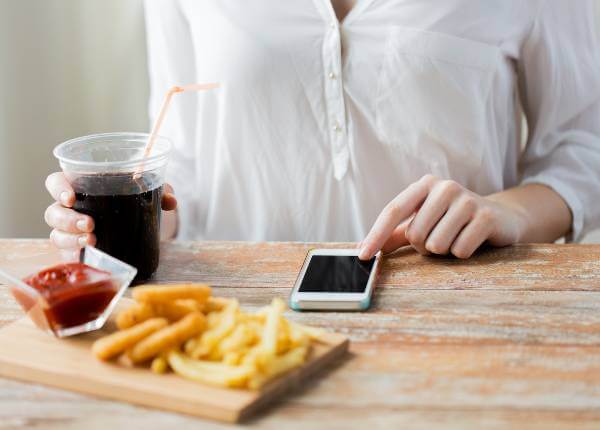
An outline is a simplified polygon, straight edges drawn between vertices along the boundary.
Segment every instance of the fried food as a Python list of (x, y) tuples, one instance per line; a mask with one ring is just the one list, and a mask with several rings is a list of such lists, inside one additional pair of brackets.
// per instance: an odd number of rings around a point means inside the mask
[(294, 330), (296, 330), (308, 337), (311, 340), (318, 341), (322, 339), (326, 333), (324, 329), (304, 325), (296, 323), (290, 322), (288, 321), (289, 326)]
[(257, 390), (262, 387), (266, 382), (303, 364), (306, 358), (308, 351), (308, 346), (301, 346), (290, 350), (281, 356), (274, 357), (269, 361), (269, 366), (262, 369), (262, 372), (254, 374), (248, 383), (248, 388)]
[(173, 322), (177, 321), (192, 312), (202, 312), (205, 308), (205, 304), (199, 302), (193, 299), (181, 299), (170, 302), (166, 302), (148, 303), (149, 302), (136, 303), (119, 314), (116, 321), (119, 329), (123, 329), (128, 328), (153, 317), (163, 317)]
[(264, 352), (271, 355), (275, 355), (277, 348), (277, 335), (279, 328), (281, 325), (281, 318), (285, 305), (282, 299), (275, 298), (267, 312), (266, 317), (263, 335), (261, 342), (261, 347)]
[(229, 299), (220, 297), (214, 297), (212, 296), (208, 298), (206, 305), (206, 312), (210, 313), (211, 312), (220, 311), (224, 309), (227, 305), (233, 301), (233, 299)]
[(193, 299), (180, 299), (172, 302), (156, 303), (152, 305), (156, 314), (162, 317), (164, 317), (172, 321), (177, 321), (192, 312), (202, 312), (204, 309), (204, 305)]
[(122, 330), (133, 326), (156, 316), (156, 314), (153, 308), (150, 304), (146, 303), (136, 303), (131, 306), (123, 311), (119, 313), (116, 319), (117, 327)]
[(238, 351), (254, 343), (258, 340), (255, 332), (246, 324), (239, 324), (227, 337), (223, 338), (217, 346), (219, 352), (219, 356), (223, 357), (228, 353)]
[(160, 331), (168, 326), (168, 321), (163, 318), (152, 318), (125, 330), (118, 331), (95, 341), (92, 347), (92, 351), (96, 357), (102, 360), (108, 360), (120, 354), (140, 341), (156, 332)]
[(152, 360), (151, 367), (152, 372), (157, 374), (161, 374), (165, 373), (168, 369), (168, 364), (167, 360), (163, 355), (156, 357)]
[(139, 302), (156, 303), (162, 303), (171, 302), (180, 299), (193, 299), (201, 303), (206, 303), (211, 293), (211, 288), (203, 284), (178, 284), (174, 285), (144, 285), (135, 288), (132, 294), (134, 299)]
[(204, 330), (206, 326), (206, 319), (203, 314), (194, 311), (178, 321), (155, 332), (132, 347), (128, 354), (131, 359), (134, 363), (140, 363), (155, 357), (162, 352), (173, 347), (178, 346)]
[(117, 316), (117, 324), (120, 330), (95, 342), (93, 352), (99, 359), (106, 360), (119, 356), (117, 361), (120, 365), (133, 366), (148, 362), (152, 373), (161, 374), (171, 369), (180, 376), (196, 381), (216, 386), (252, 389), (259, 389), (274, 378), (302, 365), (309, 356), (313, 342), (322, 338), (324, 334), (322, 330), (288, 321), (283, 314), (286, 307), (285, 302), (277, 298), (256, 313), (241, 312), (237, 299), (210, 297), (211, 290), (208, 286), (199, 284), (182, 284), (178, 285), (149, 285), (138, 287), (132, 292), (136, 302)]
[(261, 340), (256, 357), (258, 364), (264, 367), (278, 352), (278, 334), (281, 324), (281, 318), (285, 305), (283, 300), (277, 298), (273, 300), (271, 305), (267, 311)]
[(168, 354), (168, 362), (171, 368), (178, 374), (188, 379), (212, 385), (224, 387), (242, 387), (246, 385), (248, 381), (255, 372), (255, 369), (251, 366), (233, 366), (216, 362), (190, 359), (181, 352), (172, 350)]
[(221, 313), (220, 317), (214, 323), (215, 325), (201, 335), (193, 347), (189, 347), (187, 351), (190, 355), (190, 356), (197, 359), (209, 356), (217, 344), (224, 338), (232, 332), (235, 326), (237, 313), (239, 309), (239, 303), (236, 301), (231, 301)]

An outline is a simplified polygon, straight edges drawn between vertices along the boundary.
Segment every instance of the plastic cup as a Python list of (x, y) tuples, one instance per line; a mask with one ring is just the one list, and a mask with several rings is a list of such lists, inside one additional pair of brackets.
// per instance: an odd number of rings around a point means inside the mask
[(107, 133), (81, 137), (67, 141), (57, 146), (53, 151), (67, 179), (75, 191), (76, 199), (73, 208), (77, 211), (91, 216), (95, 223), (94, 233), (97, 239), (96, 247), (112, 256), (137, 268), (136, 282), (150, 279), (158, 267), (159, 259), (161, 207), (161, 200), (165, 171), (169, 156), (171, 144), (166, 138), (158, 136), (148, 156), (144, 159), (144, 151), (149, 135), (144, 133)]

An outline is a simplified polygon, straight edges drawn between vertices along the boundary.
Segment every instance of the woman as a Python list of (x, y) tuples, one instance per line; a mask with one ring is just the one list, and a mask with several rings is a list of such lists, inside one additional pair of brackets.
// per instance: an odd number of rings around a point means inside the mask
[[(600, 207), (597, 203), (600, 186), (600, 61), (593, 19), (593, 2), (539, 1), (308, 0), (298, 1), (146, 1), (152, 116), (156, 115), (163, 94), (171, 85), (195, 82), (221, 82), (219, 91), (182, 96), (173, 104), (162, 133), (172, 139), (175, 147), (167, 178), (179, 196), (164, 195), (164, 236), (197, 239), (362, 241), (362, 258), (410, 244), (421, 254), (450, 254), (467, 259), (485, 240), (496, 247), (519, 242), (550, 242), (564, 236), (576, 241), (587, 231), (600, 225)], [(61, 174), (52, 174), (46, 184), (56, 202), (45, 212), (53, 243), (62, 248), (75, 248), (94, 241), (93, 220), (70, 209), (75, 196)], [(523, 110), (529, 130), (526, 146), (521, 148), (521, 115)]]

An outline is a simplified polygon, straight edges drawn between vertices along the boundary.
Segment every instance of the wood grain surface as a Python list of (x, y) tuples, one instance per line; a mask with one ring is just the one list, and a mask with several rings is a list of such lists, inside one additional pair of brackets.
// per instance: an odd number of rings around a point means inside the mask
[[(326, 371), (326, 377), (315, 378), (298, 393), (282, 398), (279, 404), (243, 425), (248, 428), (287, 429), (325, 428), (330, 429), (507, 429), (600, 429), (600, 245), (521, 245), (507, 248), (484, 250), (468, 261), (445, 258), (422, 257), (407, 249), (386, 258), (371, 311), (360, 313), (285, 313), (290, 319), (328, 328), (346, 335), (352, 340), (350, 355)], [(212, 283), (218, 296), (237, 297), (249, 311), (268, 303), (273, 296), (288, 296), (308, 248), (349, 245), (334, 244), (204, 242), (165, 245), (156, 281), (162, 283), (190, 280)], [(0, 378), (0, 429), (27, 428), (70, 429), (93, 428), (190, 428), (223, 429), (231, 426)], [(15, 256), (47, 249), (46, 240), (0, 240), (0, 266)], [(0, 325), (16, 319), (22, 314), (5, 287), (0, 286)]]

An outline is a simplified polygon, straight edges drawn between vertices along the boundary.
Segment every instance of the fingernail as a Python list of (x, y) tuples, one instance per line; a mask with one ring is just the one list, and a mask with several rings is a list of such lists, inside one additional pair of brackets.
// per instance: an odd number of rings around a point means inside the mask
[(77, 228), (81, 231), (86, 231), (87, 223), (85, 219), (79, 219), (76, 224)]
[(85, 247), (87, 244), (87, 235), (83, 235), (78, 238), (78, 243), (81, 247)]
[(359, 259), (363, 260), (368, 259), (368, 249), (365, 247), (361, 247), (359, 254)]
[(68, 204), (69, 202), (69, 197), (70, 193), (67, 191), (63, 191), (60, 195), (60, 199), (63, 204)]

